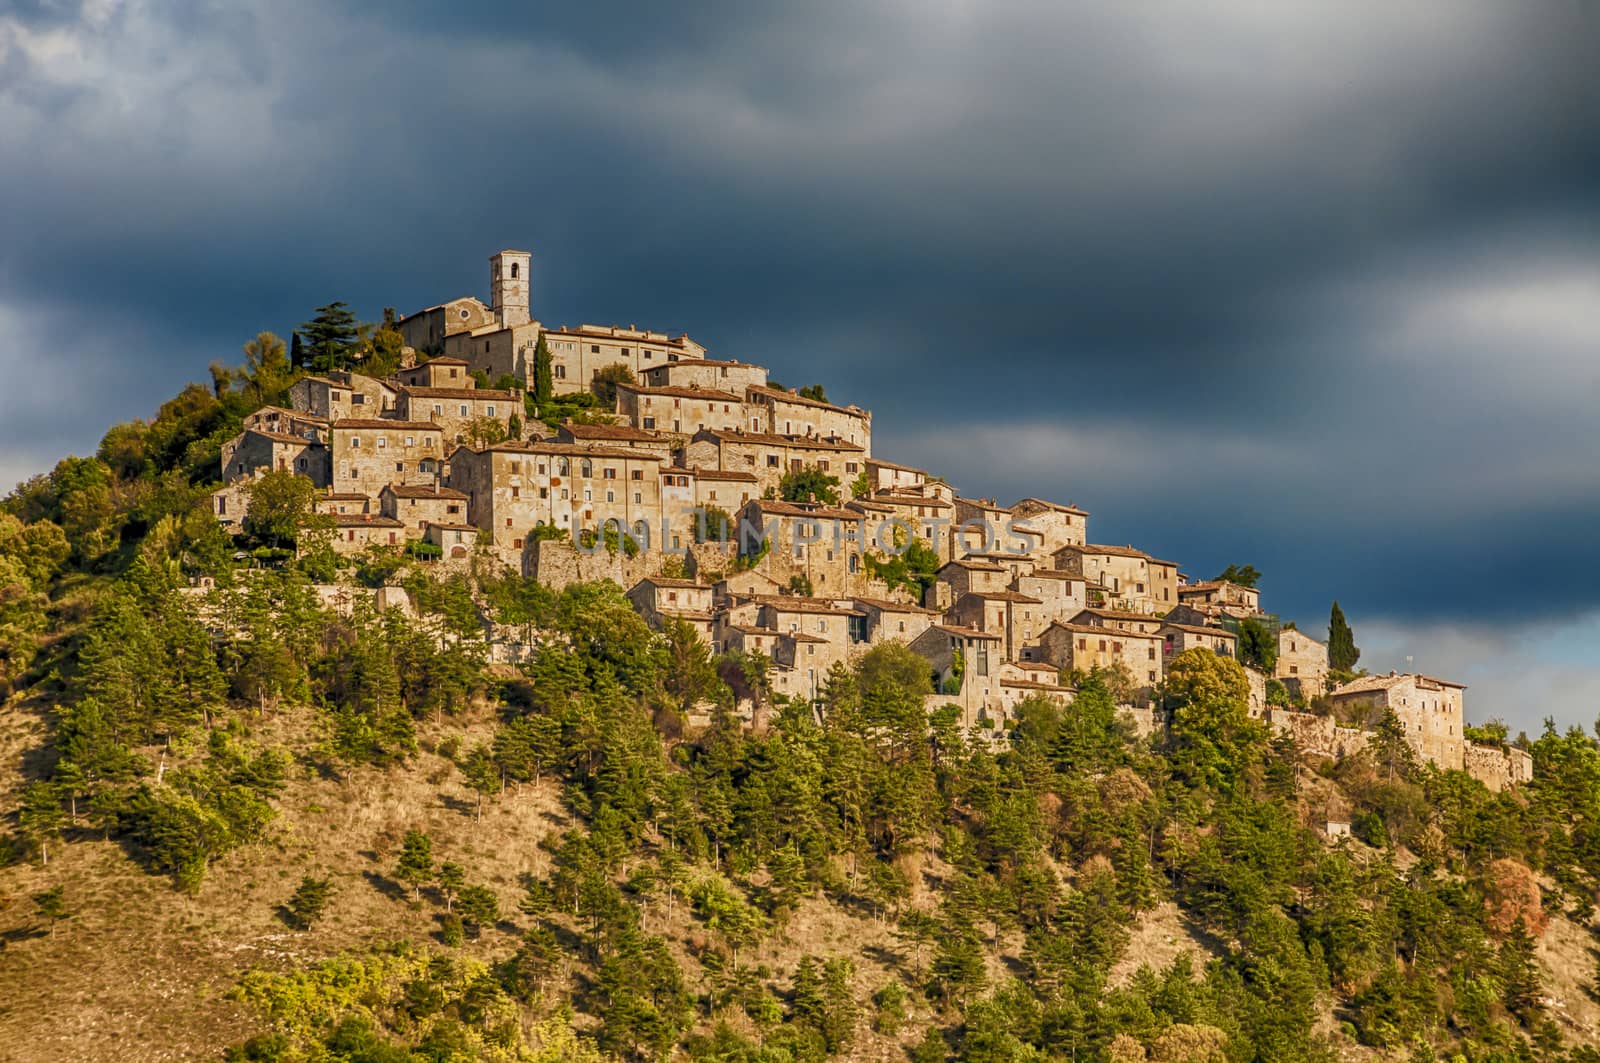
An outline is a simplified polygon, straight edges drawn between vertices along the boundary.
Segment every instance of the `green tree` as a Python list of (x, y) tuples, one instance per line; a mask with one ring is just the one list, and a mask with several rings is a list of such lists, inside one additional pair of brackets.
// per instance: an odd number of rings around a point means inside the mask
[(1238, 652), (1240, 663), (1270, 675), (1274, 670), (1277, 658), (1277, 638), (1270, 626), (1252, 617), (1240, 620), (1237, 633)]
[(459, 896), (460, 915), (469, 936), (477, 938), (483, 929), (493, 927), (499, 920), (498, 898), (490, 889), (481, 885), (471, 885), (461, 888)]
[(1255, 588), (1262, 574), (1252, 565), (1240, 566), (1231, 564), (1215, 578), (1219, 580), (1229, 582), (1242, 587)]
[(431, 838), (420, 830), (412, 829), (405, 835), (400, 856), (395, 871), (395, 878), (413, 888), (415, 901), (421, 902), (421, 886), (433, 880), (435, 874)]
[(318, 878), (305, 874), (286, 906), (286, 917), (291, 927), (303, 931), (308, 930), (322, 917), (332, 893), (331, 881), (328, 877)]
[(780, 497), (788, 502), (801, 503), (812, 501), (828, 505), (837, 505), (839, 478), (825, 472), (816, 466), (806, 466), (786, 472), (780, 480), (779, 491)]
[(65, 888), (61, 884), (50, 889), (32, 894), (32, 898), (37, 914), (47, 921), (50, 935), (53, 936), (58, 922), (71, 918), (72, 913), (66, 910), (64, 899)]
[(445, 900), (447, 913), (451, 912), (456, 899), (465, 884), (465, 870), (461, 865), (447, 860), (439, 866), (437, 879), (440, 891)]
[(617, 392), (617, 385), (622, 384), (631, 385), (637, 383), (632, 369), (625, 365), (617, 364), (603, 367), (594, 376), (592, 390), (602, 407), (609, 410), (615, 409)]
[(263, 331), (242, 347), (246, 362), (239, 374), (243, 394), (251, 408), (269, 405), (283, 405), (287, 403), (289, 386), (293, 381), (296, 367), (292, 363), (282, 340), (271, 331)]
[(479, 744), (472, 749), (459, 766), (468, 787), (477, 794), (474, 815), (475, 820), (481, 820), (484, 798), (498, 793), (502, 787), (502, 773), (500, 765), (489, 746)]
[(1334, 601), (1331, 608), (1329, 624), (1329, 664), (1331, 669), (1337, 672), (1349, 673), (1354, 669), (1362, 653), (1354, 643), (1352, 631), (1338, 602)]
[(350, 368), (361, 339), (361, 329), (355, 316), (344, 302), (336, 301), (317, 308), (314, 317), (299, 328), (307, 349), (305, 355), (313, 372), (324, 373)]
[(535, 347), (534, 372), (532, 395), (533, 401), (541, 405), (548, 403), (554, 398), (553, 359), (546, 340), (545, 334), (541, 331)]
[(800, 397), (827, 404), (828, 400), (823, 384), (812, 384), (798, 388), (796, 393)]
[(286, 470), (272, 470), (249, 484), (246, 490), (248, 501), (242, 524), (247, 533), (262, 541), (278, 547), (293, 547), (301, 531), (316, 520), (314, 509), (317, 490), (312, 480)]
[(291, 367), (296, 370), (310, 370), (308, 354), (301, 333), (298, 329), (291, 333), (290, 358)]
[(50, 844), (59, 839), (66, 818), (58, 789), (53, 783), (36, 781), (29, 784), (23, 793), (22, 805), (18, 812), (18, 824), (23, 836), (40, 855), (42, 864), (48, 865)]

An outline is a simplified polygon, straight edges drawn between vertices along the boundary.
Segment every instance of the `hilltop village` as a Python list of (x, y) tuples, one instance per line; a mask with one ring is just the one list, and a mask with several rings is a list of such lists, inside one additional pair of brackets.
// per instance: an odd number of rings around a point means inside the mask
[[(1154, 696), (1171, 661), (1196, 646), (1238, 659), (1244, 629), (1276, 640), (1271, 673), (1247, 666), (1251, 714), (1294, 736), (1303, 750), (1335, 757), (1359, 750), (1388, 709), (1422, 760), (1471, 773), (1495, 790), (1531, 779), (1532, 758), (1515, 747), (1469, 741), (1462, 683), (1416, 674), (1335, 677), (1326, 644), (1264, 609), (1256, 588), (1224, 580), (1189, 581), (1178, 565), (1128, 545), (1093, 543), (1084, 509), (1030, 496), (1007, 506), (961, 495), (941, 476), (873, 455), (871, 412), (776, 384), (762, 366), (714, 358), (691, 338), (631, 326), (548, 326), (532, 316), (530, 253), (506, 250), (490, 257), (490, 303), (468, 295), (403, 317), (401, 369), (382, 379), (349, 370), (304, 377), (290, 389), (291, 407), (257, 410), (222, 451), (224, 485), (213, 496), (213, 513), (229, 529), (240, 530), (253, 486), (267, 473), (292, 473), (311, 481), (334, 550), (345, 555), (398, 549), (445, 566), (493, 560), (552, 586), (606, 577), (617, 581), (652, 627), (684, 620), (713, 648), (769, 657), (776, 693), (814, 700), (833, 666), (882, 641), (901, 641), (925, 659), (937, 680), (932, 705), (956, 704), (969, 731), (1002, 736), (1022, 700), (1041, 696), (1071, 702), (1071, 677), (1098, 670), (1117, 679), (1117, 696), (1142, 732), (1161, 726)], [(598, 393), (610, 403), (548, 426), (540, 406)], [(498, 651), (509, 660), (519, 648), (509, 639)]]

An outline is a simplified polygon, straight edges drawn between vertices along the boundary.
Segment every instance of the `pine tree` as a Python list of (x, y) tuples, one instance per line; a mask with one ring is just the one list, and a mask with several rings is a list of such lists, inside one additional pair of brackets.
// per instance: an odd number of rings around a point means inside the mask
[(330, 880), (326, 878), (318, 879), (306, 874), (302, 879), (296, 891), (286, 906), (287, 920), (293, 928), (304, 931), (310, 929), (323, 913), (332, 892)]
[(308, 369), (306, 348), (299, 330), (294, 330), (291, 337), (290, 358), (291, 366), (296, 370), (304, 370)]
[(412, 829), (404, 838), (402, 852), (396, 867), (395, 877), (413, 888), (416, 901), (420, 901), (420, 891), (422, 886), (433, 879), (434, 873), (431, 839), (423, 831)]
[(438, 883), (445, 900), (448, 913), (452, 911), (455, 900), (465, 884), (465, 872), (462, 866), (454, 862), (446, 861), (439, 866), (438, 873)]
[(70, 918), (72, 914), (65, 909), (64, 900), (64, 886), (59, 885), (48, 890), (33, 894), (32, 899), (39, 915), (48, 922), (50, 935), (53, 937), (57, 922)]
[(355, 316), (344, 302), (336, 301), (316, 309), (314, 318), (300, 327), (304, 334), (312, 371), (322, 373), (348, 368), (361, 339), (361, 329)]
[(1355, 667), (1362, 653), (1353, 640), (1353, 633), (1338, 602), (1334, 601), (1331, 609), (1329, 625), (1329, 664), (1331, 669), (1337, 672), (1351, 672)]

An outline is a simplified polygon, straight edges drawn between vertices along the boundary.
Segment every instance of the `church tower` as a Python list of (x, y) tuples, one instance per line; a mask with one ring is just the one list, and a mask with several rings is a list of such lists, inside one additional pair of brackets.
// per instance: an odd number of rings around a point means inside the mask
[(503, 328), (527, 324), (531, 321), (530, 276), (531, 253), (524, 251), (504, 250), (491, 256), (491, 308)]

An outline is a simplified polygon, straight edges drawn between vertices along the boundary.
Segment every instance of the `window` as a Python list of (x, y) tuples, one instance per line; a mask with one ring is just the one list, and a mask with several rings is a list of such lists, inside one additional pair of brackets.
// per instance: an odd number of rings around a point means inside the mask
[(580, 477), (587, 479), (592, 478), (593, 474), (592, 460), (585, 458), (580, 462)]
[(466, 417), (469, 415), (469, 406), (465, 404), (460, 404), (458, 408), (459, 416)]
[(510, 487), (511, 493), (511, 498), (516, 499), (520, 498), (520, 488), (516, 486)]
[(633, 496), (633, 501), (635, 505), (642, 504), (642, 494), (639, 492), (635, 492)]
[(1156, 660), (1156, 651), (1154, 647), (1150, 647), (1147, 652), (1148, 660)]
[(635, 469), (630, 472), (630, 480), (641, 481), (643, 478), (642, 470)]
[(616, 469), (613, 467), (607, 467), (602, 470), (603, 479), (610, 480), (616, 479)]
[(565, 366), (558, 365), (554, 367), (554, 379), (566, 379), (566, 370)]
[(596, 354), (600, 353), (600, 347), (596, 344), (591, 346), (591, 353)]
[(513, 547), (520, 550), (523, 546), (523, 541), (520, 537), (513, 540)]
[(442, 405), (437, 403), (433, 405), (433, 413), (436, 415), (442, 415)]
[(406, 447), (411, 447), (415, 445), (415, 437), (409, 435), (404, 437)]
[(643, 427), (648, 430), (654, 430), (656, 423), (654, 416), (647, 416), (642, 419)]
[(360, 437), (352, 437), (350, 445), (352, 449), (360, 449)]
[(386, 449), (387, 445), (387, 436), (380, 436), (377, 440), (377, 445), (379, 449)]
[(606, 490), (606, 501), (610, 503), (615, 501), (615, 494), (613, 490)]
[(396, 473), (404, 473), (405, 469), (405, 466), (403, 462), (396, 462)]
[(776, 468), (780, 467), (780, 458), (776, 455), (767, 455), (767, 466), (771, 468)]
[(488, 405), (485, 409), (486, 416), (492, 418), (496, 416), (496, 408), (492, 405)]
[(570, 467), (570, 463), (567, 458), (563, 457), (556, 462), (557, 475), (561, 476), (565, 476), (569, 475)]
[[(512, 279), (516, 279), (519, 274), (519, 263), (513, 262), (511, 265), (511, 275)], [(518, 544), (520, 546), (520, 540)]]
[(366, 397), (364, 394), (354, 393), (351, 400), (353, 405), (364, 405)]

